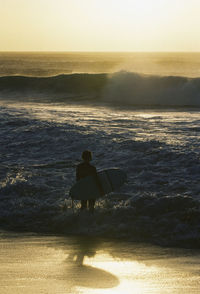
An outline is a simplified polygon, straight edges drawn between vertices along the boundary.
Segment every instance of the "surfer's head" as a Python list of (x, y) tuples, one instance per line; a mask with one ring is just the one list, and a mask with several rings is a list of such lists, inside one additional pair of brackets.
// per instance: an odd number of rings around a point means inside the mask
[(82, 159), (87, 162), (91, 161), (92, 159), (92, 155), (91, 151), (87, 150), (83, 151), (82, 155)]

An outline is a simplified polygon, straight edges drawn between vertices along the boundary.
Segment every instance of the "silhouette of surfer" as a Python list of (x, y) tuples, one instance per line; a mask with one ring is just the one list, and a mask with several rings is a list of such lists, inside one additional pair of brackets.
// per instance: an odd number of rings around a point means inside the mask
[[(100, 183), (97, 176), (97, 172), (96, 167), (95, 167), (89, 163), (92, 159), (92, 155), (91, 151), (88, 150), (84, 150), (86, 151), (83, 151), (82, 156), (83, 162), (79, 163), (76, 169), (76, 180), (78, 181), (83, 178), (89, 176), (93, 176), (95, 179), (102, 195), (103, 195), (103, 191)], [(87, 200), (81, 200), (81, 210), (85, 210), (85, 209), (89, 208), (89, 211), (92, 212), (94, 211), (95, 201), (95, 199), (91, 199), (89, 194)]]

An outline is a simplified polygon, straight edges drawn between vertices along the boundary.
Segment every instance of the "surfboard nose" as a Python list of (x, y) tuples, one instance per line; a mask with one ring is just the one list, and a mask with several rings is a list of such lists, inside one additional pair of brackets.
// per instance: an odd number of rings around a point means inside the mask
[(112, 182), (113, 190), (115, 190), (121, 187), (127, 179), (127, 176), (125, 172), (120, 169), (116, 168), (111, 169), (107, 170), (107, 172), (109, 175), (109, 177)]

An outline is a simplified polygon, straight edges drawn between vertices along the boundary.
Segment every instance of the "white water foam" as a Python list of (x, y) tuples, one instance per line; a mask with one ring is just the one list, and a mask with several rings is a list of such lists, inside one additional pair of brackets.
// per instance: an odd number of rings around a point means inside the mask
[[(1, 180), (1, 196), (0, 213), (1, 225), (4, 229), (83, 234), (125, 238), (133, 240), (143, 240), (158, 243), (164, 245), (174, 245), (190, 247), (198, 247), (200, 238), (199, 199), (200, 188), (199, 181), (200, 162), (199, 157), (199, 138), (200, 123), (198, 111), (156, 111), (123, 110), (101, 107), (86, 107), (61, 104), (5, 104), (1, 103), (0, 115), (1, 133), (1, 166), (0, 170)], [(75, 166), (80, 161), (81, 152), (85, 149), (91, 149), (94, 154), (94, 163), (98, 169), (113, 167), (120, 167), (128, 174), (128, 182), (117, 194), (109, 195), (97, 202), (95, 214), (91, 216), (86, 213), (81, 214), (77, 203), (75, 210), (71, 210), (71, 204), (68, 198), (68, 192), (75, 179)]]

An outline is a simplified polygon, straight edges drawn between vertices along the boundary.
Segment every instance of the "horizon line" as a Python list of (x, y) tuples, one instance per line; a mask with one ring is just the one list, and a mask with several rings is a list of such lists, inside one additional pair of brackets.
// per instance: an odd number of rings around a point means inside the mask
[(0, 53), (200, 53), (200, 51), (110, 51), (112, 50), (104, 51), (90, 51), (82, 50), (84, 51), (78, 50), (73, 50), (75, 51), (69, 50), (65, 50), (67, 51), (61, 50), (0, 50)]

